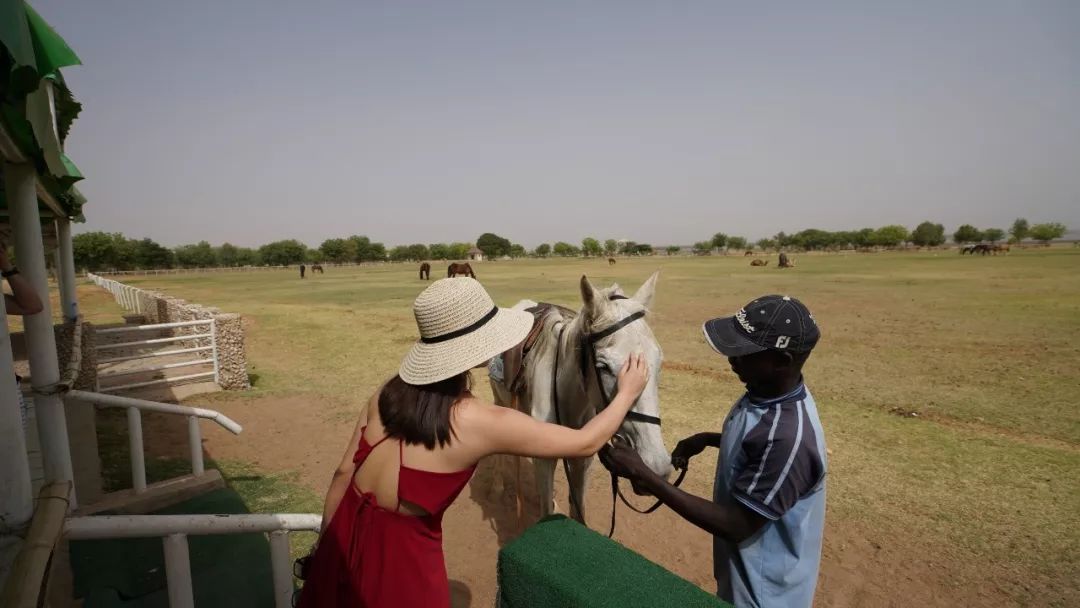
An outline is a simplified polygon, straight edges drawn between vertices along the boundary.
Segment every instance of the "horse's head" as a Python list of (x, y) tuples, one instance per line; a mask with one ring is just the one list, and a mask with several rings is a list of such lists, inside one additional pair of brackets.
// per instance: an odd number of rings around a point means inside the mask
[[(585, 340), (582, 357), (597, 370), (585, 369), (585, 387), (594, 387), (598, 376), (604, 391), (611, 398), (617, 393), (617, 375), (629, 355), (639, 352), (645, 356), (650, 372), (648, 384), (633, 408), (634, 412), (660, 418), (659, 379), (663, 358), (662, 350), (645, 317), (631, 323), (590, 344)], [(582, 318), (585, 335), (601, 333), (637, 313), (647, 313), (652, 301), (659, 272), (648, 279), (631, 298), (625, 297), (618, 285), (599, 290), (583, 275), (580, 284), (583, 302)], [(669, 454), (664, 445), (659, 425), (625, 419), (619, 433), (629, 440), (647, 465), (656, 473), (666, 477), (672, 472)]]

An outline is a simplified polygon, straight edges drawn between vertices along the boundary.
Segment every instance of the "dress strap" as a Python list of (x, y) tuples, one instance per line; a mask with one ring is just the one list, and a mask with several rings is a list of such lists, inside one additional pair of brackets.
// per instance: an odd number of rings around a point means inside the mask
[(399, 439), (398, 441), (399, 445), (399, 463), (398, 480), (396, 494), (396, 503), (395, 511), (400, 512), (400, 502), (401, 474), (404, 466), (403, 461), (404, 455), (403, 451), (404, 441)]

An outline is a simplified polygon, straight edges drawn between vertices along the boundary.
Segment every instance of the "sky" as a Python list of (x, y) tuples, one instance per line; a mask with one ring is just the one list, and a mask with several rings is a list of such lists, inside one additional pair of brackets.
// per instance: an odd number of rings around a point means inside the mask
[(693, 243), (719, 231), (754, 238), (808, 228), (847, 229), (934, 220), (952, 230), (961, 223), (1006, 228), (1017, 216), (1080, 227), (1080, 1), (769, 2), (422, 2), (33, 0), (33, 5), (75, 49), (85, 65), (65, 69), (65, 77), (84, 107), (66, 147), (85, 175), (87, 230), (117, 231), (172, 246), (203, 240), (249, 246), (291, 237), (316, 247), (325, 238), (362, 234), (389, 244), (467, 241), (488, 230), (529, 247), (558, 240), (623, 238), (660, 245)]

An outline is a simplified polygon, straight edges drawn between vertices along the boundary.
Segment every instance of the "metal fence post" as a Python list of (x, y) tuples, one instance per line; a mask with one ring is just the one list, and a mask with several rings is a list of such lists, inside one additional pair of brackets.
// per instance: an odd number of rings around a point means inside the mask
[(141, 418), (141, 414), (138, 408), (130, 406), (127, 410), (129, 433), (129, 444), (132, 474), (133, 489), (136, 494), (145, 492), (147, 484), (146, 477)]
[(284, 530), (278, 530), (269, 533), (272, 565), (272, 577), (274, 589), (275, 608), (290, 608), (293, 591), (292, 572), (290, 566), (290, 549), (288, 532)]
[(194, 603), (188, 544), (186, 535), (177, 533), (169, 535), (163, 538), (163, 544), (167, 581), (167, 585), (170, 608), (194, 608)]
[(188, 417), (188, 429), (190, 450), (193, 475), (200, 476), (204, 474), (204, 464), (201, 434), (197, 416), (192, 415)]

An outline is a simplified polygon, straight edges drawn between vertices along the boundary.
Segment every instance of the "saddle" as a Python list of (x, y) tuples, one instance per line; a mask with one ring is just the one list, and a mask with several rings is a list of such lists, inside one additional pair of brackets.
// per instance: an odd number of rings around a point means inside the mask
[(501, 355), (503, 376), (503, 384), (509, 389), (512, 394), (520, 394), (524, 387), (525, 358), (537, 342), (544, 328), (548, 315), (555, 313), (571, 318), (576, 315), (576, 312), (558, 305), (546, 303), (540, 303), (525, 310), (532, 314), (534, 319), (532, 328), (523, 341)]

